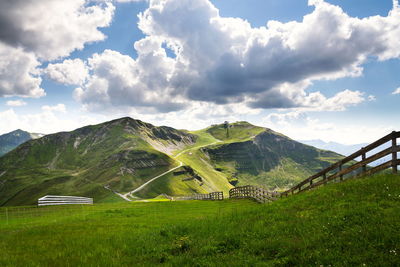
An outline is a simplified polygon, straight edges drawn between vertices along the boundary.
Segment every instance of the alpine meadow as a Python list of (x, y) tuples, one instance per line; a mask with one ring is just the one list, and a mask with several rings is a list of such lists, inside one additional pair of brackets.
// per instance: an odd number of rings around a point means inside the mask
[(0, 9), (0, 266), (205, 266), (400, 266), (400, 9), (399, 0), (114, 0), (1, 0)]

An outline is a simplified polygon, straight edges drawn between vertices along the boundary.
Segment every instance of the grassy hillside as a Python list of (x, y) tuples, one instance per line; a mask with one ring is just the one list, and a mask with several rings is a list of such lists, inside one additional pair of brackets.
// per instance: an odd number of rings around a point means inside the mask
[(158, 178), (133, 195), (142, 198), (152, 198), (161, 194), (180, 195), (218, 191), (228, 192), (233, 186), (249, 184), (261, 185), (273, 190), (283, 190), (342, 158), (338, 154), (301, 144), (283, 135), (266, 128), (255, 126), (246, 122), (214, 125), (202, 130), (191, 132), (163, 126), (157, 127), (147, 123), (129, 118), (123, 118), (99, 124), (88, 126), (69, 132), (57, 133), (26, 142), (0, 159), (0, 206), (27, 205), (36, 203), (37, 199), (47, 194), (62, 195), (78, 195), (92, 197), (96, 203), (101, 202), (115, 201), (115, 192), (123, 194), (130, 192), (155, 177), (181, 165), (189, 166), (196, 174), (197, 180), (168, 173)]
[(336, 153), (319, 149), (299, 143), (283, 135), (266, 128), (258, 127), (245, 122), (232, 123), (229, 129), (229, 138), (226, 138), (226, 128), (222, 125), (216, 125), (204, 130), (215, 137), (223, 138), (225, 140), (202, 150), (207, 156), (212, 167), (217, 170), (229, 180), (231, 184), (236, 185), (254, 184), (265, 186), (272, 190), (283, 190), (304, 179), (318, 171), (341, 159), (343, 157)]
[(166, 194), (170, 196), (181, 196), (194, 194), (199, 193), (207, 193), (205, 188), (203, 179), (199, 180), (198, 178), (196, 179), (194, 175), (185, 170), (185, 168), (181, 167), (174, 171), (167, 174), (160, 179), (153, 182), (146, 187), (142, 190), (136, 193), (135, 192), (135, 196), (142, 198), (154, 198), (162, 194)]
[[(34, 204), (39, 197), (49, 194), (62, 195), (81, 195), (94, 198), (96, 202), (103, 201), (108, 201), (112, 194), (111, 190), (123, 193), (134, 189), (153, 177), (166, 171), (178, 165), (176, 161), (161, 151), (172, 151), (192, 144), (196, 141), (196, 136), (167, 127), (159, 127), (129, 118), (123, 118), (118, 120), (107, 122), (102, 124), (84, 127), (71, 132), (64, 132), (46, 136), (42, 138), (26, 142), (0, 159), (0, 205), (19, 205)], [(111, 189), (107, 190), (105, 186)]]
[(398, 266), (400, 262), (399, 252), (400, 236), (400, 176), (381, 175), (362, 179), (351, 180), (338, 184), (332, 184), (268, 204), (262, 205), (248, 200), (238, 201), (230, 200), (221, 202), (201, 201), (107, 204), (82, 207), (64, 207), (8, 209), (9, 222), (5, 221), (5, 208), (0, 209), (0, 266), (132, 266), (153, 266), (157, 265), (174, 266)]

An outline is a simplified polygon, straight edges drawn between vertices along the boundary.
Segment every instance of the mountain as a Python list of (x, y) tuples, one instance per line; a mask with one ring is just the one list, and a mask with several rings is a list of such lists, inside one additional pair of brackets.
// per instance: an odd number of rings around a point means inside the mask
[(6, 134), (0, 135), (0, 156), (1, 156), (12, 150), (21, 144), (29, 140), (38, 138), (42, 136), (44, 136), (43, 135), (35, 133), (30, 133), (19, 129), (17, 130), (16, 130)]
[(110, 191), (126, 192), (142, 184), (150, 176), (159, 174), (179, 164), (162, 151), (175, 150), (195, 142), (196, 136), (167, 127), (156, 127), (150, 124), (128, 118), (123, 118), (101, 124), (84, 127), (71, 132), (63, 132), (44, 136), (44, 137), (26, 142), (4, 156), (0, 158), (0, 205), (11, 205), (34, 204), (39, 197), (48, 194), (63, 194), (91, 196), (95, 197), (97, 201), (115, 200), (114, 194)]
[(123, 201), (123, 198), (128, 199), (156, 197), (161, 194), (176, 195), (185, 195), (218, 191), (222, 191), (226, 194), (234, 185), (255, 184), (264, 186), (274, 190), (282, 190), (340, 159), (341, 155), (302, 144), (270, 129), (252, 125), (246, 122), (229, 123), (214, 125), (202, 130), (191, 132), (163, 126), (159, 127), (127, 117), (95, 125), (86, 126), (71, 132), (62, 132), (27, 141), (12, 151), (0, 158), (0, 205), (26, 205), (35, 204), (38, 198), (48, 194), (59, 195), (73, 195), (93, 197), (95, 202)]
[(335, 142), (327, 142), (320, 140), (299, 140), (299, 142), (325, 150), (330, 150), (346, 156), (350, 155), (351, 154), (368, 145), (368, 143), (364, 143), (348, 145), (342, 144)]
[(342, 156), (334, 152), (319, 149), (300, 143), (270, 129), (255, 126), (245, 122), (232, 123), (228, 129), (229, 137), (223, 125), (219, 125), (213, 126), (204, 130), (214, 136), (223, 140), (225, 142), (202, 149), (210, 158), (215, 169), (225, 174), (232, 185), (237, 185), (254, 184), (264, 186), (271, 190), (277, 190), (289, 187), (342, 158)]

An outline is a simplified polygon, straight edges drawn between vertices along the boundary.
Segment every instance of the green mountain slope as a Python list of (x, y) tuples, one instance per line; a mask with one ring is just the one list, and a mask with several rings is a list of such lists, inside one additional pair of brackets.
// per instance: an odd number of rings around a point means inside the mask
[(42, 136), (41, 134), (31, 133), (18, 129), (19, 130), (16, 130), (6, 134), (0, 135), (0, 156), (1, 156), (12, 150), (21, 144), (29, 140), (38, 138)]
[(265, 186), (272, 190), (279, 190), (290, 186), (297, 182), (302, 180), (343, 157), (336, 153), (315, 148), (295, 141), (281, 134), (268, 129), (252, 125), (246, 122), (240, 122), (229, 125), (229, 137), (224, 124), (216, 125), (203, 130), (211, 135), (224, 141), (201, 150), (209, 159), (210, 164), (217, 170), (224, 174), (233, 185), (238, 185), (253, 184)]
[(112, 191), (121, 192), (127, 192), (141, 185), (152, 177), (162, 173), (179, 164), (164, 152), (172, 151), (194, 143), (197, 136), (167, 127), (157, 127), (128, 117), (117, 120), (97, 125), (84, 127), (71, 132), (66, 132), (49, 135), (39, 139), (26, 142), (0, 159), (0, 205), (10, 205), (33, 204), (40, 197), (47, 194), (67, 194), (94, 197), (96, 201), (105, 201), (114, 199)]
[(136, 198), (152, 198), (162, 194), (168, 194), (173, 196), (222, 191), (227, 195), (229, 190), (235, 185), (253, 184), (265, 186), (273, 190), (282, 190), (301, 180), (342, 157), (338, 154), (301, 144), (269, 129), (252, 125), (246, 122), (214, 125), (203, 130), (191, 132), (178, 130), (168, 127), (157, 127), (147, 123), (129, 118), (123, 118), (96, 125), (87, 126), (71, 132), (63, 132), (28, 141), (6, 155), (0, 158), (0, 205), (19, 205), (34, 204), (41, 196), (49, 194), (60, 195), (80, 195), (94, 198), (95, 202), (125, 201), (120, 196)]

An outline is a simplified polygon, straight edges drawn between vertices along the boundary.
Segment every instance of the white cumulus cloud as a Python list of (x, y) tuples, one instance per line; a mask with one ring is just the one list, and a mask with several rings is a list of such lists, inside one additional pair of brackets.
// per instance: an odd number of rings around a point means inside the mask
[(42, 106), (42, 110), (45, 111), (57, 112), (66, 113), (66, 109), (65, 105), (60, 103), (61, 104), (59, 104), (52, 106), (46, 105)]
[(76, 49), (82, 49), (85, 43), (104, 40), (105, 36), (98, 28), (109, 26), (114, 12), (114, 7), (112, 3), (80, 0), (43, 0), (39, 1), (31, 0), (5, 0), (0, 2), (0, 21), (2, 26), (0, 30), (0, 41), (7, 43), (13, 46), (22, 46), (28, 51), (34, 52), (39, 58), (49, 60), (67, 56)]
[(38, 67), (40, 63), (37, 60), (33, 53), (26, 52), (20, 48), (14, 48), (0, 42), (0, 97), (9, 96), (39, 97), (46, 95), (44, 91), (40, 86), (42, 80), (39, 76), (39, 71)]
[(39, 65), (44, 62), (53, 60), (68, 56), (75, 50), (84, 48), (85, 44), (103, 40), (107, 37), (99, 29), (110, 25), (115, 8), (110, 1), (70, 0), (66, 1), (60, 0), (2, 0), (0, 5), (0, 97), (7, 96), (41, 97), (45, 95), (44, 89), (40, 87), (41, 82)]
[(392, 92), (393, 95), (400, 94), (400, 87), (398, 88)]
[(46, 134), (62, 131), (70, 131), (80, 127), (92, 124), (96, 124), (111, 119), (109, 118), (99, 118), (92, 116), (67, 116), (63, 113), (56, 113), (48, 109), (38, 113), (26, 114), (20, 114), (13, 109), (8, 109), (0, 112), (0, 130), (0, 134), (8, 133), (16, 129), (22, 129), (31, 132)]
[(164, 49), (156, 49), (158, 40), (147, 38), (140, 41), (135, 44), (139, 54), (137, 61), (116, 51), (106, 50), (100, 54), (95, 54), (88, 61), (88, 66), (90, 73), (88, 80), (83, 86), (76, 89), (74, 93), (76, 99), (84, 104), (88, 109), (95, 110), (102, 110), (108, 107), (113, 107), (124, 108), (133, 106), (138, 108), (147, 109), (148, 112), (155, 111), (167, 112), (182, 109), (183, 107), (183, 101), (178, 95), (171, 97), (174, 89), (169, 86), (168, 78), (173, 69), (174, 61), (166, 56)]
[(361, 125), (356, 122), (351, 122), (351, 124), (335, 124), (331, 122), (326, 122), (312, 117), (309, 113), (297, 110), (294, 111), (281, 113), (272, 113), (265, 117), (263, 121), (263, 126), (267, 127), (287, 135), (292, 138), (298, 140), (307, 140), (320, 139), (327, 142), (332, 141), (344, 144), (349, 144), (370, 143), (395, 130), (394, 127), (389, 127), (382, 125), (373, 125), (369, 126)]
[(88, 75), (88, 70), (84, 62), (80, 59), (66, 59), (61, 63), (53, 64), (49, 64), (45, 70), (46, 75), (50, 78), (60, 83), (66, 84), (79, 85), (83, 83), (86, 79)]
[[(206, 102), (220, 104), (241, 103), (253, 108), (282, 108), (305, 107), (323, 110), (343, 110), (366, 100), (361, 91), (344, 90), (329, 98), (321, 92), (307, 93), (308, 86), (314, 81), (361, 75), (363, 70), (362, 66), (367, 58), (385, 60), (400, 57), (400, 12), (394, 3), (394, 9), (386, 16), (374, 16), (361, 19), (349, 16), (339, 7), (323, 1), (308, 1), (315, 9), (299, 22), (293, 21), (285, 23), (277, 21), (268, 21), (264, 27), (254, 28), (246, 21), (239, 18), (221, 17), (218, 10), (209, 0), (154, 0), (149, 2), (149, 8), (139, 15), (139, 27), (146, 37), (136, 42), (134, 46), (138, 54), (137, 60), (108, 49), (101, 54), (95, 54), (87, 63), (90, 69), (88, 80), (75, 91), (75, 97), (89, 109), (131, 107), (153, 108), (158, 111), (165, 112), (187, 108), (184, 103)], [(173, 51), (174, 56), (168, 56), (165, 47)]]
[(6, 102), (6, 105), (12, 107), (16, 107), (28, 105), (27, 104), (25, 101), (19, 100), (10, 100)]

